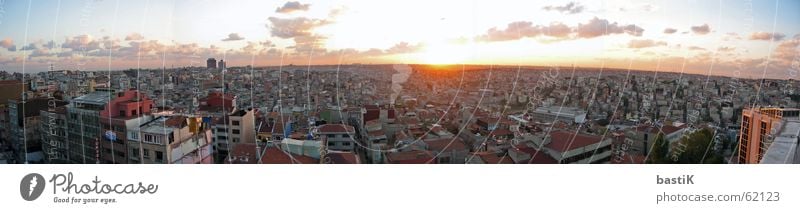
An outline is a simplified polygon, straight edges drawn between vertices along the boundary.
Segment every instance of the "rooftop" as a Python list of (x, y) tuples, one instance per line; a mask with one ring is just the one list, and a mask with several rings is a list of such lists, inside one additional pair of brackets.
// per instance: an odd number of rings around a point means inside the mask
[(555, 131), (550, 134), (550, 142), (544, 146), (546, 147), (563, 153), (564, 152), (575, 149), (591, 145), (597, 143), (601, 143), (601, 137), (597, 136), (581, 134), (577, 134), (574, 132), (563, 131), (559, 130), (560, 131)]
[(96, 91), (76, 98), (71, 101), (74, 103), (88, 104), (97, 105), (104, 105), (109, 102), (109, 101), (113, 96), (114, 95), (108, 92)]
[(397, 152), (387, 153), (386, 156), (388, 163), (397, 164), (424, 164), (435, 163), (433, 155), (429, 151), (419, 150), (411, 150), (413, 151)]
[(342, 132), (354, 133), (355, 131), (354, 127), (348, 125), (342, 124), (325, 124), (320, 126), (319, 125), (318, 129), (320, 133), (344, 133)]
[[(276, 147), (269, 147), (263, 151), (263, 155), (261, 158), (261, 163), (266, 164), (313, 164), (318, 163), (318, 160), (306, 156), (290, 154)], [(225, 163), (240, 164), (255, 164), (259, 163), (257, 155), (257, 147), (255, 143), (240, 143), (234, 145), (232, 150), (230, 153), (230, 158), (225, 159)], [(263, 150), (265, 147), (261, 147)]]
[(781, 122), (784, 124), (780, 126), (780, 132), (774, 138), (760, 163), (767, 164), (787, 164), (800, 163), (800, 150), (797, 149), (798, 143), (800, 143), (800, 119), (794, 118), (792, 119), (785, 119)]
[(325, 157), (325, 163), (334, 164), (360, 164), (360, 161), (359, 156), (353, 153), (349, 152), (329, 152)]
[(457, 138), (444, 138), (440, 139), (424, 140), (424, 141), (428, 146), (429, 150), (436, 151), (457, 151), (466, 150), (466, 146), (465, 145), (462, 141), (461, 139), (456, 137)]

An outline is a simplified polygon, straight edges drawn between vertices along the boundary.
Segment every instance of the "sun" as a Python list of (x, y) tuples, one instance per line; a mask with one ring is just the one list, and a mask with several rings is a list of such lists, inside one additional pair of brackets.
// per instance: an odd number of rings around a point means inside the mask
[(463, 63), (467, 59), (470, 54), (469, 49), (462, 45), (455, 44), (449, 43), (434, 43), (436, 44), (426, 45), (423, 51), (418, 56), (419, 61), (428, 64), (439, 65), (454, 64)]

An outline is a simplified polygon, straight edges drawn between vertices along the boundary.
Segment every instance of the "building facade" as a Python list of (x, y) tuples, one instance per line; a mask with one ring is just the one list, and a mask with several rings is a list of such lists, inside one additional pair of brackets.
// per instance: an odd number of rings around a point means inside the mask
[(737, 163), (744, 164), (752, 164), (761, 162), (770, 145), (767, 141), (771, 141), (773, 136), (780, 130), (774, 127), (780, 127), (782, 122), (786, 118), (791, 118), (798, 117), (800, 110), (796, 109), (773, 108), (767, 107), (758, 107), (756, 108), (750, 108), (742, 110), (742, 118), (739, 138), (737, 158)]

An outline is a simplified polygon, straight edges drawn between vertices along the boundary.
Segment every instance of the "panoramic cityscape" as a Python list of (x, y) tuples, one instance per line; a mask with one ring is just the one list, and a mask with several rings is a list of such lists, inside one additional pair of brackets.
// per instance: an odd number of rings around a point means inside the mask
[(21, 1), (0, 1), (0, 164), (800, 164), (800, 31), (800, 1), (692, 1), (692, 7), (673, 1), (521, 2), (517, 1), (453, 2), (244, 1), (229, 4), (224, 1), (110, 1), (88, 0), (40, 4)]

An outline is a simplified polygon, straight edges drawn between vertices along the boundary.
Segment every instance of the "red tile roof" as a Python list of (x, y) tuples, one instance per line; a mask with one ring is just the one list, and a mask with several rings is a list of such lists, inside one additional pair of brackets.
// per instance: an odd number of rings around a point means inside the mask
[(323, 125), (322, 125), (318, 128), (320, 133), (341, 133), (346, 132), (353, 133), (355, 132), (354, 127), (348, 125), (342, 124), (325, 124)]
[(551, 132), (550, 137), (550, 143), (544, 146), (549, 148), (563, 153), (567, 151), (583, 147), (593, 144), (601, 142), (601, 137), (597, 136), (581, 134), (575, 134), (575, 132), (562, 131), (560, 130), (558, 131)]
[(479, 157), (484, 163), (489, 164), (512, 164), (514, 163), (512, 159), (510, 157), (506, 156), (498, 156), (497, 154), (493, 153), (485, 152), (481, 152), (483, 153), (475, 153), (476, 157)]
[(284, 152), (276, 147), (269, 147), (262, 158), (262, 164), (314, 164), (319, 163), (319, 160), (309, 157), (300, 155), (296, 155)]
[(427, 140), (422, 141), (428, 145), (428, 150), (435, 151), (445, 152), (446, 151), (462, 151), (466, 150), (466, 146), (461, 139), (456, 137), (457, 138), (447, 138)]
[(513, 136), (513, 132), (507, 129), (498, 129), (493, 131), (488, 135), (493, 136)]
[(335, 164), (360, 164), (360, 161), (359, 156), (353, 153), (349, 152), (331, 152), (326, 154), (325, 158), (324, 158), (326, 163)]
[(393, 164), (430, 164), (435, 163), (434, 156), (429, 151), (419, 150), (411, 150), (413, 151), (395, 152), (386, 154), (386, 158), (388, 163)]
[[(299, 155), (294, 155), (283, 151), (276, 147), (268, 147), (264, 152), (264, 156), (262, 156), (261, 160), (263, 164), (314, 164), (319, 163), (319, 160), (310, 157)], [(230, 153), (230, 158), (225, 159), (225, 163), (240, 164), (257, 164), (258, 163), (256, 144), (252, 143), (242, 143), (234, 145)], [(264, 147), (260, 148), (264, 150)]]
[(522, 152), (527, 154), (531, 156), (533, 159), (529, 158), (527, 159), (523, 162), (517, 162), (515, 163), (522, 164), (557, 164), (558, 162), (557, 160), (553, 158), (549, 155), (547, 153), (541, 152), (533, 148), (522, 145), (518, 145), (514, 147), (514, 151)]
[(185, 116), (173, 116), (165, 120), (165, 126), (175, 127), (178, 128), (182, 128), (189, 124), (186, 121), (187, 117)]

